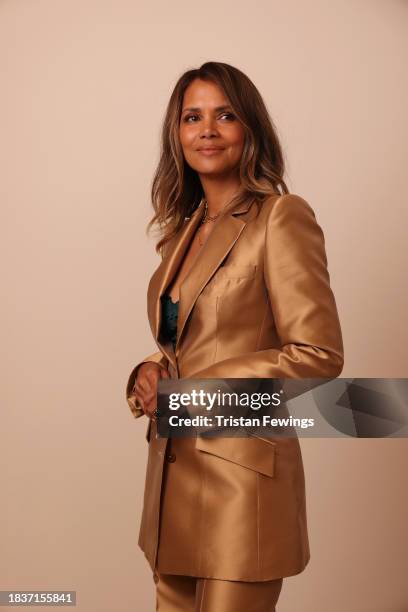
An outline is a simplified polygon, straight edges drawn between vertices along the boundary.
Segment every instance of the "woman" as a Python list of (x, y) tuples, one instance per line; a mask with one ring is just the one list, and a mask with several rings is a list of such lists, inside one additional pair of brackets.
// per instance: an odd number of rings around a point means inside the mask
[(150, 282), (147, 295), (149, 324), (159, 349), (136, 366), (129, 377), (125, 396), (135, 417), (147, 414), (149, 451), (139, 543), (155, 575), (158, 611), (269, 612), (275, 610), (284, 577), (301, 573), (310, 558), (307, 530), (303, 465), (298, 438), (266, 439), (255, 435), (248, 438), (156, 438), (156, 391), (159, 378), (331, 378), (339, 375), (343, 366), (342, 337), (334, 298), (330, 287), (323, 233), (308, 202), (288, 192), (284, 179), (284, 161), (278, 138), (259, 92), (247, 76), (232, 66), (214, 61), (182, 74), (171, 96), (163, 126), (161, 159), (153, 182), (152, 195), (155, 214), (150, 224), (157, 223), (163, 232), (157, 246), (163, 259)]

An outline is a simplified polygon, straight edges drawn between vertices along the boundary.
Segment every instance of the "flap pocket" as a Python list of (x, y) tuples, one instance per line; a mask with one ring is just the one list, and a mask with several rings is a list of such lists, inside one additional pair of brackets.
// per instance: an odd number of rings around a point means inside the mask
[(270, 477), (274, 477), (275, 465), (275, 460), (276, 442), (253, 436), (243, 438), (233, 437), (230, 438), (212, 437), (213, 438), (198, 436), (196, 440), (196, 448), (201, 451), (208, 453), (266, 475)]
[(257, 265), (245, 265), (225, 264), (219, 268), (216, 274), (216, 278), (229, 278), (233, 279), (246, 278), (252, 278), (256, 275)]

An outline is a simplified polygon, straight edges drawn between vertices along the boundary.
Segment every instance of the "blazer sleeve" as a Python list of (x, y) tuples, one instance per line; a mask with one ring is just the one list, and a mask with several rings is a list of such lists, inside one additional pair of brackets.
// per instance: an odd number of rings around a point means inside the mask
[(135, 396), (134, 388), (139, 368), (143, 363), (150, 362), (154, 362), (164, 369), (168, 370), (168, 360), (160, 351), (150, 355), (136, 365), (131, 372), (126, 387), (126, 399), (131, 411), (135, 418), (141, 417), (144, 413), (140, 405)]
[(264, 251), (264, 282), (282, 349), (274, 348), (250, 352), (222, 360), (194, 373), (190, 378), (333, 378), (340, 375), (343, 367), (343, 346), (341, 330), (334, 296), (331, 289), (326, 257), (324, 235), (309, 204), (302, 197), (292, 194), (287, 194), (276, 200), (267, 218)]

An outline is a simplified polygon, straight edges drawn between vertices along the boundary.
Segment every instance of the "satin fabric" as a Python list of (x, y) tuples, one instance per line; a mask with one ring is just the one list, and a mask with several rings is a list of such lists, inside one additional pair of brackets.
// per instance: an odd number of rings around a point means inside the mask
[(257, 583), (237, 582), (209, 579), (196, 578), (185, 576), (169, 575), (156, 573), (154, 576), (156, 584), (156, 612), (236, 612), (241, 609), (247, 612), (274, 612), (282, 587), (282, 579)]
[[(331, 378), (340, 375), (343, 365), (343, 345), (336, 304), (330, 285), (323, 233), (309, 204), (298, 195), (270, 196), (259, 208), (251, 198), (219, 219), (180, 289), (178, 331), (175, 347), (160, 339), (161, 310), (160, 299), (176, 273), (203, 215), (202, 203), (177, 235), (167, 245), (162, 261), (150, 280), (147, 299), (148, 319), (159, 351), (147, 357), (133, 368), (127, 382), (126, 397), (133, 416), (138, 417), (144, 413), (136, 400), (133, 390), (139, 366), (146, 361), (153, 361), (169, 371), (172, 378)], [(235, 581), (266, 581), (296, 574), (304, 569), (310, 558), (306, 511), (305, 478), (298, 438), (264, 438), (168, 439), (157, 438), (155, 424), (149, 422), (146, 437), (149, 449), (139, 544), (152, 568), (167, 573)]]

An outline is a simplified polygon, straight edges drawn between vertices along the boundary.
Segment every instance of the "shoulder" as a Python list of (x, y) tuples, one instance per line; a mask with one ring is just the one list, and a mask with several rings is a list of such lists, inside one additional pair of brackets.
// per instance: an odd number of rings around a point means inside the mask
[(269, 197), (262, 203), (261, 214), (263, 224), (267, 233), (281, 231), (295, 236), (308, 230), (322, 230), (317, 222), (315, 212), (308, 202), (302, 197), (296, 194), (289, 193), (281, 195), (277, 194)]
[(315, 218), (315, 214), (313, 209), (309, 203), (302, 197), (296, 194), (289, 193), (284, 195), (275, 194), (267, 198), (262, 204), (262, 210), (265, 220), (269, 222), (279, 217), (290, 218), (298, 216), (306, 216)]
[(265, 234), (265, 248), (284, 251), (288, 253), (317, 248), (324, 244), (325, 240), (323, 231), (316, 218), (314, 211), (308, 202), (298, 194), (275, 195), (268, 198), (263, 202), (262, 212), (263, 216), (262, 224)]

